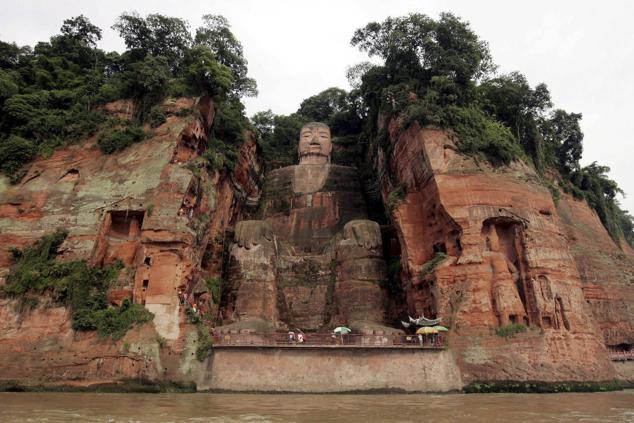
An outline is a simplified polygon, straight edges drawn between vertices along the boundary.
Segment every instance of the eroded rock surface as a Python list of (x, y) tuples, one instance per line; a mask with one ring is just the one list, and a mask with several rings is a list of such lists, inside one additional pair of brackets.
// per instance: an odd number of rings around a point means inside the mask
[(634, 252), (628, 244), (623, 242), (618, 247), (608, 234), (595, 213), (583, 202), (566, 195), (561, 198), (556, 206), (567, 238), (570, 243), (570, 251), (577, 264), (582, 283), (584, 297), (597, 321), (605, 342), (610, 348), (617, 349), (634, 344), (634, 265)]
[[(421, 128), (414, 124), (405, 132), (392, 136), (392, 155), (379, 161), (393, 178), (383, 178), (382, 189), (385, 199), (397, 184), (408, 192), (392, 213), (401, 247), (408, 313), (443, 318), (443, 323), (450, 328), (450, 345), (459, 352), (458, 360), (466, 379), (605, 380), (616, 376), (609, 359), (593, 312), (586, 299), (578, 267), (583, 267), (583, 256), (572, 254), (564, 226), (550, 194), (529, 167), (516, 163), (507, 168), (495, 170), (457, 153), (452, 139), (443, 131)], [(529, 330), (507, 339), (496, 335), (496, 331), (510, 323), (525, 324)], [(439, 252), (448, 256), (430, 272), (426, 266)]]
[[(198, 158), (208, 147), (208, 134), (214, 119), (214, 103), (205, 96), (196, 102), (191, 99), (177, 99), (163, 104), (168, 120), (154, 131), (152, 137), (111, 155), (104, 155), (92, 141), (56, 151), (50, 158), (37, 160), (19, 185), (1, 184), (0, 189), (0, 266), (5, 273), (12, 262), (7, 246), (23, 247), (61, 227), (68, 231), (60, 259), (84, 259), (98, 267), (120, 260), (125, 266), (116, 284), (109, 292), (109, 302), (119, 305), (126, 297), (154, 312), (154, 320), (118, 342), (72, 331), (68, 314), (63, 308), (41, 309), (17, 314), (15, 301), (4, 301), (0, 306), (3, 325), (0, 341), (0, 379), (54, 380), (103, 380), (139, 377), (185, 379), (191, 380), (198, 375), (185, 375), (180, 367), (188, 363), (194, 353), (186, 352), (195, 328), (187, 324), (181, 298), (186, 298), (202, 309), (214, 308), (214, 304), (201, 278), (221, 274), (224, 231), (233, 225), (249, 202), (259, 197), (260, 164), (256, 155), (256, 141), (249, 133), (239, 149), (239, 158), (234, 174), (207, 171)], [(148, 364), (144, 348), (158, 343), (168, 365)], [(123, 119), (131, 116), (131, 105), (124, 101), (106, 106), (105, 110)], [(192, 109), (192, 113), (180, 113), (185, 109)], [(43, 343), (52, 347), (43, 350)]]

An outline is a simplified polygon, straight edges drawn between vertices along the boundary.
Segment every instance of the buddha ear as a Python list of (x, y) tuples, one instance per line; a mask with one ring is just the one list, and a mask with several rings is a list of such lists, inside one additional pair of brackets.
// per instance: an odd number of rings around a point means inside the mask
[(324, 149), (326, 154), (330, 157), (331, 151), (332, 153), (333, 145), (331, 139), (330, 141)]
[(327, 157), (327, 163), (331, 163), (331, 156), (332, 148), (332, 143), (328, 143), (330, 144), (325, 148), (324, 149), (325, 156)]

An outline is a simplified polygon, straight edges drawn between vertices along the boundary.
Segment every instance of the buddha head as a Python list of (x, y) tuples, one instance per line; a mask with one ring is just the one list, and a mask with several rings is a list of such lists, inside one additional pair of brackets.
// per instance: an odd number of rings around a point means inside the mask
[(332, 149), (332, 144), (330, 130), (326, 124), (317, 122), (312, 122), (304, 125), (301, 130), (298, 150), (299, 164), (326, 164), (330, 162), (330, 157)]

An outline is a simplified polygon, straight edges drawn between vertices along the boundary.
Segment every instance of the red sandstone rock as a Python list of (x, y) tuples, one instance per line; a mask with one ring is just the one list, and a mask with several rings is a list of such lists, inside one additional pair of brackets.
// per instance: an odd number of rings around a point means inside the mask
[(557, 211), (561, 219), (566, 237), (570, 244), (570, 251), (576, 262), (582, 282), (582, 287), (585, 299), (598, 323), (606, 345), (617, 349), (623, 344), (630, 345), (634, 344), (634, 291), (631, 286), (634, 279), (634, 252), (626, 242), (617, 247), (595, 213), (584, 203), (564, 194), (557, 204)]
[[(394, 180), (383, 179), (383, 198), (388, 196), (392, 185), (406, 186), (407, 196), (394, 210), (392, 215), (402, 250), (403, 277), (413, 285), (407, 292), (409, 315), (443, 318), (443, 323), (450, 327), (450, 346), (457, 351), (459, 364), (467, 381), (480, 379), (597, 380), (614, 378), (615, 373), (600, 337), (595, 319), (586, 304), (577, 262), (571, 253), (558, 212), (547, 189), (540, 185), (532, 169), (519, 163), (494, 171), (487, 166), (457, 153), (453, 142), (444, 131), (420, 128), (415, 124), (399, 135), (395, 125), (391, 125), (393, 152), (383, 166), (390, 166)], [(495, 335), (495, 329), (510, 322), (526, 323), (529, 330), (508, 340)], [(439, 250), (449, 257), (430, 274), (422, 278), (421, 269)]]
[[(391, 212), (398, 243), (390, 241), (388, 251), (401, 253), (407, 312), (411, 315), (439, 316), (450, 329), (450, 347), (465, 382), (482, 379), (603, 380), (617, 376), (604, 348), (633, 343), (632, 288), (634, 252), (627, 246), (616, 246), (588, 205), (565, 196), (556, 204), (529, 167), (519, 163), (497, 170), (459, 154), (446, 132), (416, 127), (398, 134), (399, 121), (388, 122), (393, 144), (391, 156), (378, 155), (377, 167), (395, 176), (380, 180), (384, 201), (397, 184), (407, 188), (407, 195)], [(66, 308), (42, 307), (20, 316), (10, 301), (0, 300), (0, 378), (45, 383), (68, 381), (87, 383), (134, 377), (190, 380), (203, 371), (193, 363), (195, 331), (187, 324), (177, 296), (180, 288), (190, 300), (203, 302), (202, 310), (211, 309), (210, 294), (197, 290), (202, 276), (220, 276), (227, 230), (248, 215), (260, 197), (261, 169), (254, 138), (249, 133), (239, 150), (239, 159), (233, 174), (193, 172), (183, 164), (194, 161), (207, 147), (206, 134), (213, 121), (214, 105), (208, 98), (198, 102), (201, 118), (170, 116), (152, 138), (110, 156), (103, 156), (94, 145), (72, 146), (36, 161), (18, 186), (0, 185), (0, 245), (22, 247), (61, 226), (70, 232), (62, 248), (62, 259), (87, 259), (98, 265), (121, 259), (133, 272), (108, 294), (113, 304), (131, 296), (156, 314), (155, 322), (132, 330), (119, 342), (72, 330)], [(366, 218), (359, 186), (343, 166), (330, 165), (333, 174), (311, 171), (297, 179), (296, 194), (293, 189), (294, 166), (269, 173), (264, 203), (265, 217), (279, 238), (276, 271), (271, 269), (271, 239), (248, 248), (238, 243), (231, 248), (230, 271), (235, 304), (230, 300), (223, 315), (241, 322), (241, 312), (256, 318), (258, 328), (269, 328), (268, 322), (286, 321), (315, 330), (328, 324), (330, 313), (342, 321), (360, 320), (359, 330), (372, 327), (362, 319), (381, 320), (382, 289), (372, 282), (385, 275), (385, 267), (376, 250), (381, 246), (363, 235), (361, 244), (346, 223)], [(528, 331), (507, 339), (494, 334), (498, 327), (512, 321), (529, 323)], [(132, 116), (131, 103), (119, 102), (106, 106), (106, 111), (122, 117)], [(194, 106), (192, 100), (180, 99), (164, 107), (169, 115)], [(438, 251), (448, 256), (426, 275), (421, 272)], [(12, 260), (5, 248), (0, 248), (0, 267), (6, 271)], [(332, 184), (316, 191), (311, 185)], [(332, 253), (337, 258), (333, 280)], [(336, 234), (334, 247), (326, 243)], [(342, 184), (350, 189), (340, 195)], [(300, 281), (309, 274), (310, 284)], [(161, 349), (157, 338), (168, 344)]]
[[(192, 292), (203, 274), (219, 274), (221, 263), (215, 256), (206, 269), (201, 272), (201, 262), (205, 251), (220, 236), (220, 246), (225, 231), (241, 213), (247, 198), (236, 196), (237, 191), (258, 198), (259, 165), (252, 136), (242, 147), (235, 178), (225, 172), (210, 174), (204, 169), (194, 173), (181, 162), (193, 160), (207, 148), (207, 130), (211, 126), (215, 112), (213, 103), (207, 98), (200, 101), (201, 118), (170, 116), (151, 138), (112, 155), (104, 155), (93, 145), (72, 146), (55, 152), (50, 158), (35, 161), (21, 183), (14, 186), (0, 184), (0, 266), (4, 272), (13, 263), (6, 246), (23, 247), (58, 228), (66, 228), (69, 234), (61, 249), (61, 259), (87, 259), (94, 265), (105, 265), (120, 259), (127, 268), (109, 295), (109, 301), (118, 305), (124, 298), (132, 298), (156, 314), (153, 322), (129, 333), (123, 340), (98, 339), (96, 333), (76, 333), (71, 329), (68, 311), (62, 308), (39, 308), (24, 315), (15, 314), (12, 302), (4, 300), (0, 303), (0, 352), (0, 379), (63, 381), (76, 380), (80, 383), (103, 382), (125, 378), (164, 378), (192, 380), (192, 375), (184, 376), (184, 368), (195, 367), (195, 351), (188, 351), (197, 331), (184, 323), (185, 315), (179, 304), (178, 291), (179, 287), (193, 301), (200, 301), (202, 311), (209, 307), (210, 296)], [(195, 105), (192, 99), (178, 99), (164, 106), (170, 114)], [(108, 113), (131, 115), (131, 104), (122, 101), (105, 106)], [(156, 344), (159, 337), (169, 345), (159, 351)], [(139, 351), (125, 351), (127, 345), (137, 345)]]

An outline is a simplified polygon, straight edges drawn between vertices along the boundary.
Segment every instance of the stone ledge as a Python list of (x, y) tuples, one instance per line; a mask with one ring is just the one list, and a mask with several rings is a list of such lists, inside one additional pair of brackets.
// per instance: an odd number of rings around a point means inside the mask
[(445, 347), (423, 347), (414, 345), (410, 346), (406, 345), (330, 345), (214, 345), (214, 349), (305, 349), (318, 350), (322, 349), (331, 350), (352, 349), (375, 350), (410, 350), (433, 351), (442, 351), (446, 349)]

